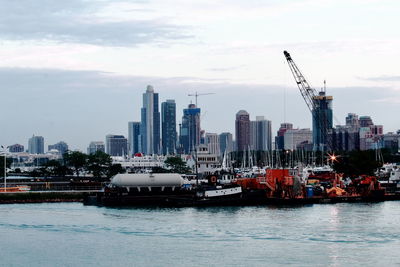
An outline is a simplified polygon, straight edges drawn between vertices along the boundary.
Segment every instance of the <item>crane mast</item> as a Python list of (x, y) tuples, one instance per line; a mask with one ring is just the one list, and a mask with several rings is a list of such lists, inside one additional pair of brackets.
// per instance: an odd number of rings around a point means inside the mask
[(326, 100), (331, 100), (333, 97), (326, 97), (324, 92), (318, 93), (315, 89), (311, 87), (287, 51), (283, 51), (284, 54), (289, 66), (297, 85), (300, 92), (309, 109), (312, 114), (314, 120), (318, 125), (320, 129), (320, 144), (314, 144), (314, 147), (320, 147), (324, 149), (325, 144), (329, 150), (332, 148), (332, 140), (328, 137), (328, 133), (330, 128), (328, 124), (326, 112), (321, 110), (321, 108), (327, 108), (326, 106), (322, 107), (321, 104), (324, 100), (326, 105)]

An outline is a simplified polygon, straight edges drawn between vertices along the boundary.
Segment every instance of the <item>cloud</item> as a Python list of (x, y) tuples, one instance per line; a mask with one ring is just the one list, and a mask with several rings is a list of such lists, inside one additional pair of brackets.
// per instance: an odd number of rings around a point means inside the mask
[[(126, 18), (122, 19), (114, 18), (110, 20), (99, 15), (103, 9), (107, 9), (108, 5), (106, 1), (94, 1), (72, 0), (64, 1), (52, 0), (34, 1), (36, 0), (6, 1), (1, 1), (0, 22), (0, 39), (22, 41), (26, 40), (43, 41), (51, 41), (73, 43), (80, 43), (105, 46), (122, 46), (127, 47), (147, 43), (157, 43), (168, 40), (170, 41), (186, 39), (192, 36), (186, 33), (187, 28), (168, 23), (165, 18), (136, 19), (132, 16), (128, 19)], [(131, 9), (132, 14), (143, 11)]]
[(240, 66), (224, 67), (214, 68), (210, 68), (206, 69), (207, 71), (220, 72), (224, 72), (237, 70), (242, 68), (246, 66), (247, 65), (240, 65)]
[[(7, 125), (0, 133), (0, 141), (5, 144), (19, 143), (26, 144), (28, 137), (34, 134), (44, 136), (47, 143), (54, 143), (63, 139), (73, 148), (85, 149), (89, 142), (95, 140), (103, 140), (106, 134), (113, 133), (127, 135), (127, 121), (140, 121), (140, 109), (142, 105), (142, 96), (148, 83), (153, 85), (160, 98), (160, 103), (168, 99), (175, 99), (177, 106), (177, 121), (181, 119), (182, 110), (195, 98), (187, 96), (196, 91), (200, 93), (216, 93), (198, 98), (199, 105), (202, 110), (202, 118), (201, 127), (210, 132), (234, 131), (234, 120), (236, 112), (241, 109), (247, 110), (253, 119), (258, 115), (262, 115), (271, 120), (274, 133), (282, 121), (292, 122), (297, 127), (303, 128), (311, 126), (311, 115), (297, 89), (293, 86), (289, 88), (271, 84), (260, 84), (230, 83), (222, 79), (214, 79), (184, 76), (168, 78), (153, 76), (138, 76), (120, 75), (110, 72), (54, 69), (0, 68), (0, 83), (2, 87), (2, 102), (0, 113), (8, 116), (0, 116), (0, 125)], [(330, 88), (328, 93), (334, 96), (334, 114), (342, 121), (349, 111), (364, 115), (371, 115), (377, 123), (385, 125), (385, 130), (395, 131), (400, 123), (387, 114), (396, 114), (399, 105), (388, 105), (381, 98), (399, 99), (399, 95), (387, 95), (394, 93), (382, 87), (378, 90), (374, 87), (348, 87), (344, 88)]]
[(380, 75), (382, 76), (368, 77), (357, 77), (358, 79), (370, 81), (390, 81), (388, 82), (395, 81), (400, 81), (400, 75)]

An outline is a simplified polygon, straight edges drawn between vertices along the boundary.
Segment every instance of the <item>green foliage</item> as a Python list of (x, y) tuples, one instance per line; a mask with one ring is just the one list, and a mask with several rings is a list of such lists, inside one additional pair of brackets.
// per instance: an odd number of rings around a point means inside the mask
[(191, 170), (190, 169), (182, 159), (182, 158), (178, 156), (174, 156), (172, 157), (168, 157), (165, 161), (164, 163), (167, 168), (171, 170), (171, 172), (176, 173), (184, 174), (186, 173), (190, 173)]
[(85, 168), (87, 166), (88, 156), (85, 154), (81, 152), (77, 151), (73, 151), (71, 152), (65, 153), (64, 156), (65, 165), (74, 169), (75, 174), (79, 177), (80, 172), (82, 172)]
[(99, 178), (103, 176), (107, 175), (108, 172), (112, 165), (112, 161), (111, 157), (107, 154), (101, 151), (96, 151), (95, 153), (88, 156), (87, 166), (87, 170), (91, 173), (92, 173), (94, 177)]
[(375, 170), (382, 165), (375, 159), (376, 155), (374, 150), (369, 150), (367, 151), (353, 151), (343, 154), (339, 157), (337, 162), (334, 163), (333, 167), (335, 171), (340, 173), (344, 173), (345, 176), (349, 176), (353, 177), (365, 174), (366, 175), (374, 175)]
[(125, 173), (125, 169), (122, 168), (121, 164), (115, 164), (111, 165), (108, 169), (107, 173), (107, 177), (109, 177), (109, 178), (119, 173)]

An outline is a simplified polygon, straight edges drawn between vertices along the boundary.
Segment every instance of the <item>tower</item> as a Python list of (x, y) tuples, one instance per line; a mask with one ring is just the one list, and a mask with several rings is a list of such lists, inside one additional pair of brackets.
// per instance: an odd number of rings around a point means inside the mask
[(161, 108), (162, 140), (162, 149), (164, 155), (169, 154), (175, 154), (176, 146), (176, 138), (177, 134), (176, 129), (176, 104), (174, 100), (167, 100), (161, 104)]
[(235, 129), (237, 148), (238, 151), (242, 151), (247, 150), (249, 145), (250, 145), (250, 119), (249, 114), (248, 112), (244, 110), (240, 110), (236, 115), (235, 125)]
[(148, 85), (146, 91), (143, 95), (143, 106), (141, 110), (141, 117), (140, 136), (142, 147), (142, 152), (146, 154), (158, 154), (160, 147), (160, 120), (159, 103), (158, 93), (154, 93), (154, 89), (152, 85)]

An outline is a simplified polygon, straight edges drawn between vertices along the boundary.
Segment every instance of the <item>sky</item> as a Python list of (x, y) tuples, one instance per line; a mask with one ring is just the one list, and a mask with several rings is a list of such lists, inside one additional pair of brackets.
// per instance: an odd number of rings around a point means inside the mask
[(207, 0), (192, 1), (182, 0), (135, 1), (103, 0), (22, 0), (16, 1), (0, 0), (0, 144), (7, 145), (18, 143), (27, 146), (28, 138), (34, 134), (44, 136), (46, 146), (62, 140), (68, 143), (70, 148), (85, 151), (90, 141), (104, 141), (107, 134), (127, 134), (128, 121), (139, 121), (143, 94), (148, 84), (153, 85), (160, 98), (160, 102), (174, 98), (177, 103), (177, 121), (181, 121), (182, 111), (194, 98), (187, 95), (195, 93), (214, 93), (198, 97), (198, 105), (202, 109), (201, 126), (206, 132), (220, 133), (227, 131), (234, 133), (235, 113), (242, 109), (247, 110), (252, 118), (263, 116), (272, 121), (274, 135), (281, 122), (290, 122), (301, 129), (311, 127), (311, 115), (297, 88), (283, 54), (286, 49), (312, 86), (319, 91), (326, 79), (328, 95), (333, 95), (335, 124), (343, 124), (347, 113), (371, 116), (375, 124), (384, 125), (384, 133), (400, 129), (400, 33), (399, 1), (375, 0)]

